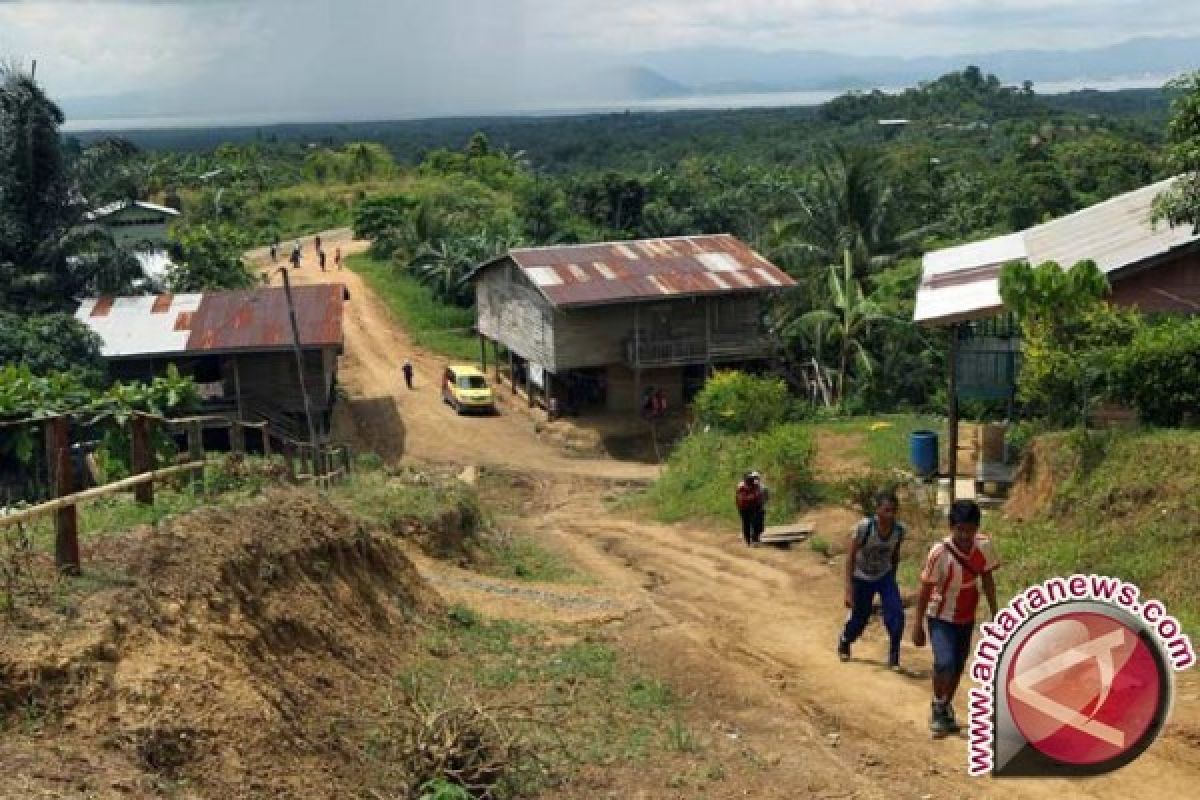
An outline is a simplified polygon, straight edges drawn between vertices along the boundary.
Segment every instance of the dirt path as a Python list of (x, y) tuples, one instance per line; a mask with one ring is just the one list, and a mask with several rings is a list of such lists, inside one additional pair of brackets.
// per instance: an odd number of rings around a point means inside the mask
[[(343, 257), (364, 251), (368, 243), (353, 240), (349, 228), (322, 232), (323, 246), (327, 254), (327, 272), (319, 271), (311, 237), (300, 240), (305, 254), (301, 269), (290, 272), (294, 284), (342, 282), (351, 295), (344, 314), (345, 348), (338, 378), (350, 396), (335, 420), (335, 434), (356, 443), (361, 450), (373, 450), (390, 461), (405, 457), (428, 462), (507, 466), (565, 475), (582, 475), (633, 481), (653, 480), (658, 471), (651, 466), (600, 459), (569, 458), (537, 437), (531, 420), (523, 414), (502, 412), (490, 417), (457, 417), (441, 402), (437, 381), (448, 360), (418, 349), (359, 275), (348, 269), (337, 272), (333, 265), (334, 248), (341, 247)], [(414, 363), (415, 390), (406, 390), (399, 369), (406, 357)], [(264, 269), (271, 266), (267, 249), (261, 248), (246, 255), (255, 266)], [(287, 253), (280, 253), (281, 266)]]
[[(653, 469), (614, 461), (570, 459), (538, 440), (526, 418), (513, 414), (481, 419), (459, 419), (443, 407), (432, 384), (444, 360), (416, 350), (356, 274), (316, 272), (307, 239), (309, 265), (295, 274), (297, 282), (338, 279), (350, 288), (342, 380), (350, 390), (356, 436), (387, 456), (463, 464), (493, 464), (540, 475), (535, 481), (533, 512), (515, 516), (514, 524), (567, 554), (599, 582), (603, 591), (541, 586), (544, 596), (518, 585), (480, 579), (429, 561), (420, 567), (443, 592), (498, 615), (510, 611), (567, 621), (625, 615), (642, 616), (642, 649), (658, 655), (671, 680), (694, 684), (696, 693), (716, 713), (737, 714), (740, 727), (767, 748), (787, 748), (776, 775), (746, 796), (778, 797), (1041, 798), (1193, 797), (1200, 778), (1200, 729), (1195, 681), (1181, 683), (1176, 713), (1166, 735), (1148, 754), (1118, 773), (1088, 781), (977, 781), (966, 778), (964, 741), (931, 741), (927, 733), (929, 652), (906, 645), (901, 656), (909, 672), (898, 676), (882, 666), (885, 644), (877, 624), (856, 647), (854, 663), (842, 665), (833, 654), (834, 640), (843, 616), (838, 572), (809, 551), (746, 550), (733, 533), (688, 526), (663, 526), (621, 516), (604, 507), (604, 481), (651, 478)], [(397, 384), (397, 365), (406, 354), (416, 365), (419, 390), (409, 393)], [(818, 521), (820, 532), (835, 538), (850, 526), (845, 512), (827, 511)], [(343, 231), (322, 235), (346, 254), (363, 248)]]

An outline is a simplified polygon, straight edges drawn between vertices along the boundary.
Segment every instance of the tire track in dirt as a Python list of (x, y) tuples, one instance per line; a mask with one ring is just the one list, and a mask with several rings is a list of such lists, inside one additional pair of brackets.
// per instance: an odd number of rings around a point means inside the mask
[[(712, 690), (745, 704), (744, 723), (794, 737), (796, 752), (824, 777), (815, 784), (844, 786), (823, 796), (892, 797), (1098, 798), (1191, 797), (1200, 777), (1200, 749), (1187, 731), (1199, 731), (1192, 713), (1183, 732), (1168, 735), (1143, 757), (1118, 773), (1086, 781), (972, 781), (965, 774), (965, 745), (961, 740), (931, 741), (927, 735), (929, 653), (906, 644), (901, 655), (910, 672), (900, 676), (882, 668), (885, 640), (876, 624), (856, 647), (856, 661), (842, 665), (834, 654), (834, 640), (842, 620), (840, 576), (806, 551), (747, 550), (735, 534), (627, 519), (607, 509), (601, 500), (612, 488), (595, 480), (645, 480), (653, 477), (654, 469), (611, 461), (566, 458), (539, 440), (523, 415), (463, 420), (443, 408), (432, 384), (445, 360), (419, 351), (355, 273), (320, 273), (311, 268), (294, 273), (296, 281), (338, 280), (350, 287), (343, 380), (357, 399), (379, 398), (396, 418), (381, 415), (364, 443), (379, 450), (388, 436), (402, 438), (405, 457), (435, 462), (503, 466), (531, 476), (540, 508), (518, 521), (525, 532), (567, 553), (631, 614), (646, 616), (660, 646), (671, 646), (672, 679), (688, 680), (687, 665), (708, 664), (724, 683)], [(407, 355), (417, 368), (419, 391), (400, 390), (395, 367)], [(348, 241), (348, 231), (323, 233), (327, 242)], [(558, 612), (532, 602), (552, 619)], [(342, 252), (360, 250), (363, 243), (351, 243)], [(964, 710), (965, 684), (957, 705)]]
[[(596, 570), (591, 550), (637, 574), (661, 576), (648, 600), (678, 625), (694, 630), (693, 640), (719, 658), (743, 663), (766, 679), (781, 676), (788, 687), (779, 692), (790, 713), (802, 713), (821, 734), (838, 734), (838, 757), (884, 767), (873, 780), (904, 796), (962, 797), (1031, 798), (1125, 798), (1143, 795), (1152, 786), (1157, 797), (1192, 796), (1200, 771), (1199, 754), (1184, 741), (1169, 739), (1118, 773), (1087, 781), (1014, 781), (971, 780), (965, 774), (965, 740), (930, 741), (927, 733), (929, 653), (905, 645), (902, 657), (908, 672), (897, 676), (882, 665), (887, 643), (876, 625), (856, 647), (856, 661), (844, 666), (833, 654), (842, 613), (836, 606), (841, 596), (840, 576), (803, 551), (747, 550), (733, 531), (724, 538), (710, 531), (657, 525), (639, 520), (617, 521), (600, 506), (583, 502), (548, 515), (544, 525), (554, 531), (550, 538)], [(965, 716), (965, 682), (957, 706)]]

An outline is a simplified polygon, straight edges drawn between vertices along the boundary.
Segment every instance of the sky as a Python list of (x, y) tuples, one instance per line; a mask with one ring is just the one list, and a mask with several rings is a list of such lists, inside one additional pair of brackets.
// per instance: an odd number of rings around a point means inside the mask
[(536, 104), (537, 99), (563, 90), (608, 65), (636, 64), (639, 54), (678, 48), (748, 48), (760, 50), (829, 50), (858, 55), (918, 55), (979, 52), (1030, 47), (1052, 49), (1102, 46), (1137, 36), (1200, 35), (1200, 4), (1193, 0), (617, 0), (109, 0), (0, 0), (0, 58), (38, 61), (38, 77), (56, 98), (168, 92), (197, 106), (233, 110), (314, 108), (326, 113), (389, 104), (406, 108), (448, 110), (484, 105)]

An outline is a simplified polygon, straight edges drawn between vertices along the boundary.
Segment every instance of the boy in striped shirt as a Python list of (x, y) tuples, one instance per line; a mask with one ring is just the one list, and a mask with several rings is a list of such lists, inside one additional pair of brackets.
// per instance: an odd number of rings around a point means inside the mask
[(980, 509), (973, 500), (958, 500), (951, 507), (947, 518), (953, 534), (931, 547), (922, 572), (912, 644), (920, 648), (925, 645), (927, 621), (934, 658), (931, 729), (936, 736), (956, 733), (960, 728), (955, 720), (952, 701), (968, 659), (981, 583), (993, 617), (998, 613), (996, 590), (992, 572), (1000, 564), (989, 538), (978, 535), (981, 519)]

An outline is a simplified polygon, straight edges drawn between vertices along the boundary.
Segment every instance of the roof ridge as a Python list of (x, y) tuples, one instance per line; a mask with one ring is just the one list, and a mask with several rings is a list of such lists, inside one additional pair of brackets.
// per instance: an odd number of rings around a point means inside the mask
[(531, 247), (512, 248), (506, 251), (510, 254), (516, 252), (533, 252), (547, 250), (555, 250), (576, 249), (635, 244), (649, 242), (678, 241), (688, 239), (696, 239), (730, 237), (734, 235), (727, 233), (682, 235), (663, 237), (647, 237), (634, 239), (572, 244), (546, 245)]

